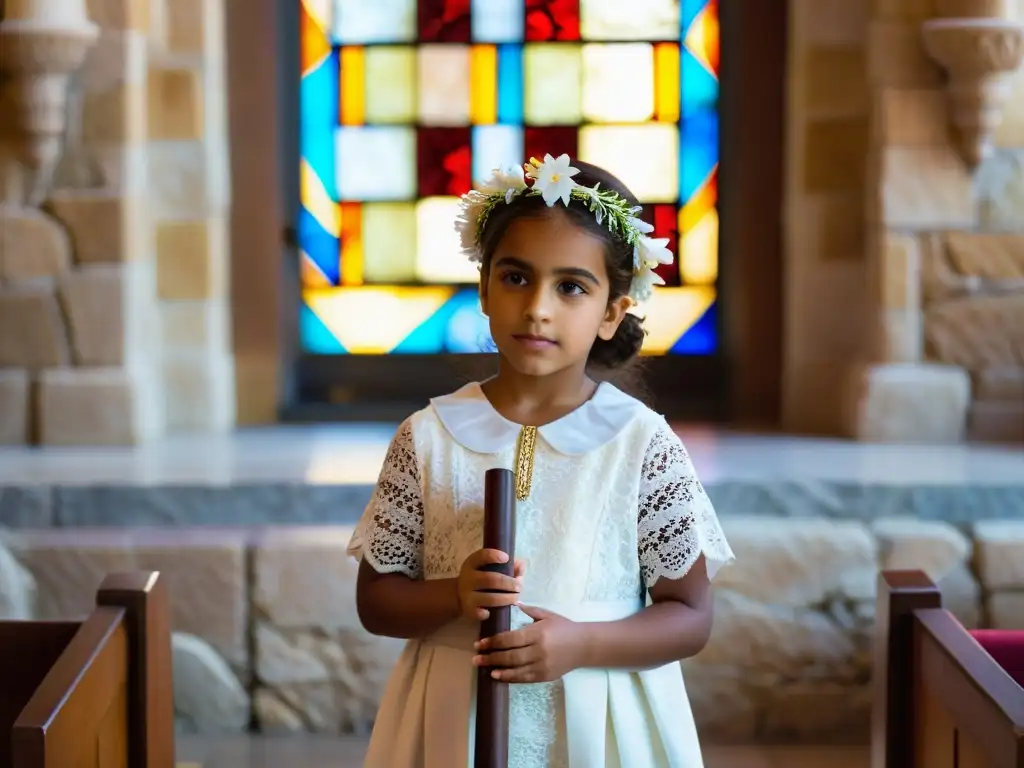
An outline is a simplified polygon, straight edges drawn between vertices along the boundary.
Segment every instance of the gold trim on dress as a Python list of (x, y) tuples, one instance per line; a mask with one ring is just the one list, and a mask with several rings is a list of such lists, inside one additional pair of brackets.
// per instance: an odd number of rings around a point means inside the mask
[(533, 426), (524, 426), (520, 431), (517, 448), (515, 480), (515, 489), (517, 501), (522, 501), (528, 498), (531, 490), (536, 443), (537, 428)]

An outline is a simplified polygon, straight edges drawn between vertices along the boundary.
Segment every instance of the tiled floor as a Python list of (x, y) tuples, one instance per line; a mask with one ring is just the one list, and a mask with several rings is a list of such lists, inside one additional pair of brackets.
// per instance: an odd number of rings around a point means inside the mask
[[(195, 762), (204, 768), (359, 768), (365, 744), (361, 741), (321, 737), (296, 738), (241, 738), (217, 742), (185, 738), (179, 747), (178, 762)], [(856, 748), (783, 747), (763, 748), (730, 747), (710, 747), (705, 750), (706, 768), (827, 768), (868, 768), (869, 762), (867, 750)]]
[[(0, 484), (148, 484), (187, 483), (221, 485), (250, 482), (291, 482), (317, 484), (374, 484), (395, 426), (391, 424), (354, 425), (282, 426), (242, 431), (228, 435), (176, 437), (138, 448), (95, 448), (61, 449), (0, 448)], [(1024, 451), (1018, 446), (921, 446), (869, 445), (837, 440), (746, 434), (683, 426), (679, 430), (704, 481), (779, 479), (836, 481), (906, 485), (1021, 484), (1024, 480)]]

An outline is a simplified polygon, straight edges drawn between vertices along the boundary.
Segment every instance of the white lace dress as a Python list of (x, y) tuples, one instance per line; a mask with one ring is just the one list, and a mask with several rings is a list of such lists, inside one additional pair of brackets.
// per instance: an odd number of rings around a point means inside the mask
[[(734, 557), (683, 445), (661, 416), (609, 384), (602, 384), (589, 402), (563, 418), (539, 428), (530, 496), (516, 507), (516, 556), (529, 562), (521, 602), (549, 609), (576, 621), (612, 621), (644, 609), (644, 590), (662, 578), (682, 578), (703, 552), (710, 577)], [(494, 467), (513, 468), (520, 426), (503, 418), (488, 402), (478, 384), (437, 399), (403, 423), (391, 443), (374, 495), (352, 537), (349, 553), (364, 558), (379, 572), (398, 572), (418, 580), (456, 577), (465, 558), (482, 546), (484, 471)], [(703, 763), (679, 663), (647, 671), (576, 669), (557, 683), (517, 685), (511, 687), (510, 768), (599, 768), (603, 766), (700, 768)], [(473, 749), (476, 673), (471, 661), (479, 624), (459, 620), (424, 639), (409, 641), (391, 676), (380, 707), (365, 764), (369, 768), (456, 768), (470, 765)], [(514, 608), (513, 626), (531, 621)]]

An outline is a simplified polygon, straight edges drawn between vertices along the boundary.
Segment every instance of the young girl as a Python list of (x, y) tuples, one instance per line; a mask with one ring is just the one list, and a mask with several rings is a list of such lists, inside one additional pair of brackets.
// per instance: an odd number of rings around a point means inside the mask
[[(485, 186), (466, 195), (458, 224), (468, 256), (481, 264), (481, 300), (499, 356), (498, 375), (437, 399), (402, 423), (389, 449), (374, 495), (352, 538), (349, 553), (361, 558), (356, 599), (361, 622), (374, 634), (410, 639), (385, 691), (365, 763), (369, 768), (457, 768), (471, 764), (477, 666), (511, 684), (510, 767), (600, 768), (604, 766), (698, 768), (704, 765), (678, 661), (702, 650), (713, 625), (709, 580), (734, 557), (683, 445), (662, 417), (608, 383), (596, 384), (587, 369), (623, 367), (638, 355), (644, 336), (641, 319), (629, 311), (661, 282), (651, 268), (672, 261), (664, 240), (652, 239), (633, 196), (616, 178), (596, 167), (548, 155), (517, 172), (497, 172)], [(494, 467), (515, 469), (517, 502), (515, 578), (479, 570), (485, 564), (507, 562), (506, 553), (481, 549), (485, 470)], [(494, 607), (513, 605), (513, 631), (477, 643), (480, 622)]]

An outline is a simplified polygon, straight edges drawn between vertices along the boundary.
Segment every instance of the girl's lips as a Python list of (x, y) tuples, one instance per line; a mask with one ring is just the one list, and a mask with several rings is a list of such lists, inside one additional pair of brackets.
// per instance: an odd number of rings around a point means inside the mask
[(513, 335), (514, 339), (525, 346), (532, 349), (544, 349), (556, 346), (556, 342), (541, 336), (525, 335)]

